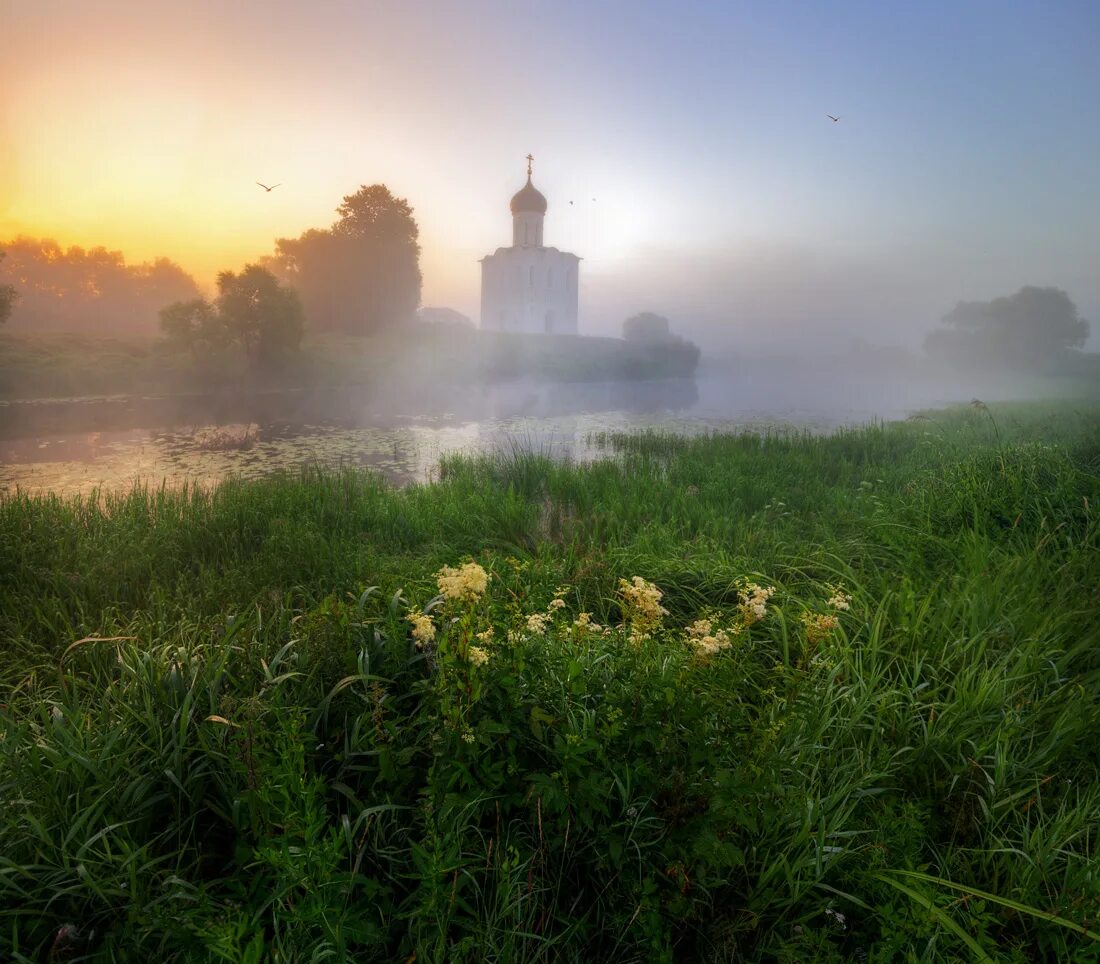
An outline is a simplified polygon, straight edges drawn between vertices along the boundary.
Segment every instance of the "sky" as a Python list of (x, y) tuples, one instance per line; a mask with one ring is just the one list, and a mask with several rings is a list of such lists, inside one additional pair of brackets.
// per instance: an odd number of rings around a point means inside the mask
[[(545, 242), (581, 255), (581, 331), (610, 333), (633, 311), (660, 310), (685, 334), (736, 345), (914, 344), (956, 301), (993, 298), (1029, 284), (1062, 286), (1100, 330), (1100, 3), (1085, 2), (645, 2), (550, 0), (392, 0), (238, 3), (39, 0), (0, 9), (0, 240), (21, 233), (122, 250), (131, 262), (169, 256), (210, 287), (217, 272), (271, 253), (274, 239), (331, 224), (340, 197), (382, 181), (413, 206), (422, 237), (423, 301), (478, 316), (481, 257), (511, 240), (508, 198), (524, 183), (525, 154), (535, 155), (535, 184), (549, 198)], [(254, 181), (283, 185), (267, 194)]]

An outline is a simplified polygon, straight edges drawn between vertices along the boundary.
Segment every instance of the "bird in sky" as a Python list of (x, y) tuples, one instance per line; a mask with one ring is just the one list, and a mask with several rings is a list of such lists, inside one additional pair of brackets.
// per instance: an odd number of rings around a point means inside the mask
[(830, 114), (825, 115), (830, 118), (834, 123), (839, 121), (841, 119), (838, 117)]
[(279, 186), (281, 186), (281, 181), (280, 184), (273, 185), (269, 187), (261, 182), (255, 182), (260, 186), (264, 188), (266, 192), (270, 193), (273, 190)]

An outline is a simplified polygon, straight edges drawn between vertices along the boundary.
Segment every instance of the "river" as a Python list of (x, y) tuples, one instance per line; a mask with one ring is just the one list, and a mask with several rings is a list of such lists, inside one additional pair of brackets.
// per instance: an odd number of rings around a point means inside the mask
[(0, 491), (67, 495), (126, 489), (137, 483), (174, 486), (185, 484), (210, 485), (229, 476), (253, 477), (306, 464), (368, 467), (398, 485), (426, 482), (438, 477), (440, 461), (449, 454), (506, 452), (518, 447), (582, 461), (606, 455), (599, 434), (653, 429), (681, 433), (780, 430), (784, 427), (821, 431), (883, 419), (903, 418), (916, 408), (950, 401), (937, 388), (905, 389), (868, 379), (856, 382), (806, 377), (778, 380), (764, 372), (744, 372), (738, 379), (594, 384), (512, 383), (475, 387), (453, 394), (453, 404), (430, 412), (400, 411), (360, 390), (277, 392), (245, 396), (120, 396), (0, 404)]

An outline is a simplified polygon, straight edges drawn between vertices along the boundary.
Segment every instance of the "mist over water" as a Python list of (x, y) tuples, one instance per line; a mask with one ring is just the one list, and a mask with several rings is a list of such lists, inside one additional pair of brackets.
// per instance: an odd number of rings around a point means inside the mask
[(807, 430), (821, 433), (840, 427), (906, 418), (917, 410), (972, 400), (1041, 397), (1059, 391), (1056, 379), (988, 373), (962, 375), (892, 355), (718, 356), (704, 360), (697, 378), (575, 383), (522, 379), (448, 386), (425, 384), (404, 391), (337, 387), (229, 394), (143, 395), (0, 403), (0, 489), (67, 494), (125, 490), (138, 481), (152, 485), (213, 484), (230, 476), (251, 478), (313, 464), (370, 468), (398, 486), (438, 479), (441, 460), (451, 454), (506, 454), (525, 449), (581, 462), (610, 456), (598, 437), (603, 433), (653, 430), (680, 433)]

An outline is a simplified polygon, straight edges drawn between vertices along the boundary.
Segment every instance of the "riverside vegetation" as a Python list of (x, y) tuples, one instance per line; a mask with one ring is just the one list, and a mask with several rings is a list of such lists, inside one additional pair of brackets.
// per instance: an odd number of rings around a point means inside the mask
[(0, 956), (7, 960), (374, 961), (1100, 960), (1100, 699), (1100, 410), (1093, 407), (975, 406), (831, 435), (606, 436), (609, 460), (580, 467), (529, 454), (446, 462), (439, 483), (393, 491), (371, 474), (308, 471), (204, 491), (147, 489), (83, 500), (10, 495), (0, 500)]
[(173, 349), (167, 342), (138, 338), (114, 338), (77, 334), (0, 334), (0, 400), (123, 394), (244, 393), (259, 391), (370, 386), (382, 393), (407, 391), (407, 385), (461, 385), (524, 378), (540, 381), (583, 382), (692, 377), (700, 355), (694, 344), (676, 339), (650, 342), (601, 337), (552, 336), (486, 332), (439, 324), (415, 323), (361, 337), (333, 334), (308, 335), (300, 349), (269, 370), (250, 370), (244, 354), (236, 347), (194, 354)]

